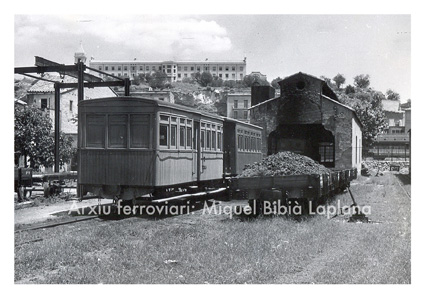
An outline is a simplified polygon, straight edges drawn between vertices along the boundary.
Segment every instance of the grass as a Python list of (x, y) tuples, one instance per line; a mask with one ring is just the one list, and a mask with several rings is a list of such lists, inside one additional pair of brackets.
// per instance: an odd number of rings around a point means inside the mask
[[(359, 205), (371, 204), (372, 215), (367, 215), (379, 224), (352, 224), (346, 222), (347, 215), (329, 219), (325, 216), (318, 215), (297, 220), (283, 216), (275, 217), (262, 217), (251, 220), (236, 217), (231, 219), (224, 215), (201, 215), (202, 211), (158, 220), (135, 217), (114, 221), (95, 220), (46, 230), (18, 233), (15, 239), (15, 282), (22, 283), (238, 283), (410, 283), (410, 200), (404, 194), (394, 176), (387, 174), (380, 177), (360, 178), (351, 189)], [(337, 197), (343, 203), (351, 203), (347, 193)], [(329, 204), (337, 204), (336, 199)]]

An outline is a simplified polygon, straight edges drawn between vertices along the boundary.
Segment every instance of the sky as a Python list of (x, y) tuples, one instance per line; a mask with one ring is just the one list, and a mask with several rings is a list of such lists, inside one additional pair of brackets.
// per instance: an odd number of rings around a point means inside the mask
[(403, 103), (411, 97), (411, 15), (345, 15), (319, 15), (315, 14), (301, 15), (270, 14), (266, 15), (243, 14), (160, 15), (156, 14), (134, 15), (69, 15), (51, 14), (47, 15), (27, 14), (17, 14), (14, 18), (14, 66), (34, 66), (34, 56), (39, 56), (59, 63), (68, 64), (73, 63), (73, 56), (81, 41), (88, 58), (92, 57), (96, 60), (169, 60), (240, 60), (247, 59), (247, 74), (253, 71), (259, 71), (267, 76), (269, 81), (279, 77), (283, 78), (301, 71), (318, 77), (323, 76), (332, 78), (339, 73), (344, 75), (347, 84), (352, 84), (354, 76), (361, 74), (370, 74), (371, 87), (382, 92), (391, 89), (399, 93)]

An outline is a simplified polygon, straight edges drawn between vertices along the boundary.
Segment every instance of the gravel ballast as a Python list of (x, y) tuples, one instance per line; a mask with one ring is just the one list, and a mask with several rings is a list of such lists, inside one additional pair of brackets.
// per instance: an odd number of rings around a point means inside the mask
[(284, 151), (276, 154), (267, 156), (260, 161), (249, 165), (246, 165), (239, 177), (247, 177), (270, 176), (304, 175), (307, 174), (317, 174), (330, 173), (330, 170), (315, 161), (309, 157), (288, 151)]

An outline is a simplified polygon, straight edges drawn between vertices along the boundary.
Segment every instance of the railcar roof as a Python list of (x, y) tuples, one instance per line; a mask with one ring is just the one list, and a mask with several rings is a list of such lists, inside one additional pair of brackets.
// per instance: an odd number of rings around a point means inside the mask
[(96, 104), (102, 102), (110, 102), (123, 100), (124, 101), (135, 101), (133, 102), (139, 101), (148, 103), (154, 106), (162, 107), (166, 107), (178, 110), (192, 113), (208, 117), (217, 119), (223, 121), (225, 117), (224, 117), (199, 110), (189, 107), (177, 104), (167, 102), (150, 98), (136, 97), (128, 96), (130, 97), (114, 97), (100, 98), (85, 100), (77, 104), (80, 106)]
[(224, 116), (224, 120), (229, 122), (233, 122), (243, 125), (249, 126), (253, 128), (256, 128), (261, 130), (264, 129), (260, 126), (255, 125), (250, 123), (244, 122), (233, 118), (225, 117)]

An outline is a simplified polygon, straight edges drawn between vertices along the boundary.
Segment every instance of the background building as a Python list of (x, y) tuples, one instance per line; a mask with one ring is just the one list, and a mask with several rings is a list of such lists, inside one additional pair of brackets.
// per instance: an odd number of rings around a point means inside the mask
[(251, 106), (251, 93), (233, 93), (227, 95), (227, 117), (236, 119), (245, 122), (249, 122), (249, 109)]
[(263, 141), (263, 154), (272, 154), (282, 151), (290, 151), (308, 156), (329, 168), (339, 169), (356, 168), (360, 171), (362, 156), (362, 125), (353, 109), (341, 103), (336, 95), (324, 80), (300, 72), (286, 78), (278, 83), (280, 87), (280, 96), (269, 99), (263, 98), (259, 100), (253, 99), (257, 104), (251, 107), (250, 123), (264, 128)]
[(225, 81), (230, 80), (242, 80), (246, 74), (246, 59), (239, 61), (163, 61), (139, 61), (135, 59), (131, 61), (106, 61), (90, 60), (90, 67), (118, 77), (128, 77), (132, 79), (136, 77), (140, 74), (146, 74), (160, 71), (165, 73), (171, 82), (181, 81), (185, 78), (190, 78), (192, 74), (199, 72), (209, 72), (214, 76), (218, 77)]

